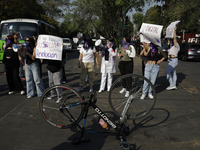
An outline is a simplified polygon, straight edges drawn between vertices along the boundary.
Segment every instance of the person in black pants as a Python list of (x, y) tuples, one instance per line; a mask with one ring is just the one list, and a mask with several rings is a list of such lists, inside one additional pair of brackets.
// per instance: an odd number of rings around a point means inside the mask
[[(124, 37), (123, 40), (123, 46), (119, 51), (118, 57), (119, 56), (121, 60), (119, 63), (118, 67), (120, 71), (121, 75), (123, 75), (133, 73), (133, 68), (134, 64), (133, 59), (135, 56), (135, 48), (130, 44), (131, 38), (132, 37)], [(123, 80), (123, 89), (118, 93), (122, 93), (126, 92), (125, 97), (129, 97), (129, 92), (131, 89), (132, 78), (130, 77), (131, 78), (127, 78)]]
[[(12, 35), (8, 35), (6, 38), (6, 45), (4, 53), (3, 62), (4, 66), (6, 70), (6, 75), (7, 81), (9, 88), (10, 92), (9, 90), (8, 94), (12, 94), (16, 91), (19, 91), (21, 95), (24, 95), (25, 93), (22, 83), (19, 76), (19, 70), (20, 64), (19, 60), (22, 61), (21, 56), (20, 58), (19, 50), (15, 52), (12, 47), (12, 46), (14, 43), (14, 37)], [(23, 65), (23, 62), (22, 63)]]

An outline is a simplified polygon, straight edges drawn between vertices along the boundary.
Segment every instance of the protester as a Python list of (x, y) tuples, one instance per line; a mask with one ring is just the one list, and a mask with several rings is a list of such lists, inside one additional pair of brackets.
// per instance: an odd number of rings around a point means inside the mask
[(15, 52), (12, 47), (12, 46), (14, 43), (14, 37), (12, 35), (8, 35), (6, 38), (6, 45), (4, 53), (3, 61), (4, 67), (6, 71), (6, 75), (7, 81), (9, 88), (10, 92), (9, 90), (8, 94), (12, 94), (16, 91), (20, 91), (21, 96), (22, 95), (26, 93), (25, 92), (21, 81), (19, 75), (19, 70), (20, 64), (19, 62), (20, 60), (23, 65), (23, 62), (19, 53), (19, 51)]
[[(152, 43), (144, 43), (143, 41), (144, 48), (140, 54), (141, 56), (144, 52), (144, 56), (146, 56), (147, 61), (146, 63), (144, 76), (149, 80), (150, 80), (153, 85), (155, 84), (157, 77), (159, 73), (160, 67), (160, 63), (164, 60), (165, 60), (167, 56), (166, 55), (161, 49), (158, 49), (158, 47)], [(153, 95), (151, 86), (149, 87), (149, 82), (148, 84), (145, 80), (144, 82), (142, 95), (140, 99), (144, 99), (145, 98), (147, 93), (149, 98), (152, 99), (154, 98)], [(149, 88), (149, 90), (147, 89)]]
[(99, 69), (98, 58), (97, 60), (96, 50), (94, 46), (94, 42), (89, 38), (85, 38), (84, 41), (84, 48), (83, 46), (80, 50), (80, 53), (78, 63), (78, 67), (81, 68), (80, 83), (80, 85), (77, 91), (81, 91), (83, 90), (83, 86), (85, 82), (86, 76), (88, 73), (88, 79), (90, 88), (90, 92), (94, 91), (93, 90), (94, 71), (94, 60), (96, 61), (97, 69)]
[(43, 92), (44, 92), (44, 87), (43, 82), (40, 76), (40, 71), (39, 66), (36, 60), (36, 51), (35, 42), (33, 38), (31, 37), (27, 37), (25, 41), (26, 43), (26, 48), (24, 48), (24, 52), (26, 53), (25, 68), (26, 85), (27, 89), (27, 98), (32, 98), (34, 95), (35, 97), (34, 82), (36, 86), (37, 96), (40, 97), (41, 97)]
[[(64, 56), (62, 60), (62, 82), (64, 85), (67, 81), (65, 71), (65, 66), (67, 59), (67, 54), (65, 50), (64, 53), (63, 52)], [(63, 50), (64, 50), (64, 49), (63, 48)]]
[[(56, 85), (61, 85), (62, 83), (62, 75), (63, 77), (62, 68), (62, 61), (66, 56), (64, 50), (62, 50), (62, 60), (48, 60), (47, 66), (46, 67), (48, 71), (49, 85), (49, 87)], [(56, 89), (56, 91), (52, 90), (51, 90), (50, 94), (51, 94), (47, 99), (51, 100), (53, 98), (57, 96), (57, 100), (56, 103), (60, 103), (60, 101), (61, 101), (63, 97), (62, 93), (62, 89)]]
[[(107, 79), (107, 91), (109, 91), (112, 85), (113, 76), (113, 73), (117, 72), (116, 71), (116, 66), (115, 68), (116, 64), (115, 59), (116, 54), (115, 47), (113, 41), (113, 39), (108, 39), (107, 42), (106, 48), (100, 51), (99, 50), (99, 54), (102, 58), (101, 69), (102, 76), (101, 77), (101, 81), (100, 88), (98, 92), (100, 93), (104, 91), (106, 83), (106, 77)], [(108, 74), (108, 79), (107, 77)]]
[[(42, 80), (42, 69), (43, 59), (37, 59), (36, 57), (36, 60), (38, 63), (40, 71), (40, 76)], [(37, 42), (38, 36), (37, 36), (33, 37), (33, 38), (35, 42), (35, 46), (37, 46)]]
[[(119, 51), (119, 52), (118, 56), (120, 57), (120, 61), (118, 67), (120, 71), (121, 75), (123, 75), (133, 73), (133, 69), (134, 65), (133, 59), (135, 56), (135, 52), (136, 54), (134, 46), (130, 44), (130, 42), (131, 38), (129, 37), (124, 37), (123, 40), (123, 46)], [(127, 78), (123, 80), (123, 89), (118, 93), (122, 93), (121, 94), (125, 92), (125, 97), (129, 97), (130, 92), (131, 88), (131, 82), (132, 84), (131, 78)]]
[(180, 49), (180, 47), (177, 41), (176, 30), (177, 29), (175, 26), (174, 35), (174, 36), (172, 40), (171, 41), (168, 39), (169, 50), (168, 53), (168, 66), (167, 66), (165, 74), (170, 84), (166, 89), (166, 90), (170, 90), (177, 89), (176, 85), (177, 77), (176, 72), (176, 68), (178, 64), (178, 60), (177, 56)]
[[(19, 49), (19, 53), (22, 59), (23, 63), (23, 65), (20, 60), (20, 64), (19, 71), (19, 75), (21, 79), (21, 80), (25, 80), (25, 77), (23, 67), (24, 62), (25, 58), (23, 57), (25, 57), (24, 53), (20, 50), (22, 49)], [(12, 34), (14, 38), (14, 43), (18, 45), (19, 43), (18, 39), (19, 37), (19, 32), (14, 31)]]

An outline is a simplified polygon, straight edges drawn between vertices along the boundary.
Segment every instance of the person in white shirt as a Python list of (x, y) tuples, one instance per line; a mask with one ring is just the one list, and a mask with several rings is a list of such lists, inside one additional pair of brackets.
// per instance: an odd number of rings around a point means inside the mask
[(166, 90), (170, 90), (177, 89), (176, 84), (177, 78), (176, 71), (176, 67), (178, 64), (178, 60), (177, 56), (180, 49), (180, 47), (177, 41), (176, 31), (177, 27), (175, 27), (174, 32), (174, 36), (172, 41), (170, 42), (169, 38), (168, 40), (168, 44), (170, 48), (168, 51), (168, 66), (167, 66), (165, 74), (170, 84), (166, 89)]
[[(104, 91), (106, 83), (106, 77), (107, 79), (107, 91), (109, 91), (111, 87), (113, 78), (113, 73), (117, 72), (116, 71), (116, 66), (115, 57), (117, 53), (117, 51), (116, 50), (112, 39), (108, 39), (110, 40), (107, 40), (107, 44), (105, 49), (100, 51), (99, 50), (99, 54), (102, 58), (101, 69), (102, 76), (101, 77), (101, 81), (100, 88), (98, 92), (100, 93)], [(108, 74), (108, 78), (107, 76)]]
[(81, 68), (80, 83), (80, 85), (77, 91), (81, 91), (83, 90), (83, 86), (85, 83), (86, 76), (88, 73), (88, 79), (90, 88), (90, 92), (94, 91), (93, 90), (93, 86), (94, 72), (94, 60), (96, 61), (97, 69), (99, 69), (98, 59), (97, 58), (96, 54), (96, 50), (94, 46), (94, 42), (90, 38), (86, 38), (84, 41), (84, 48), (83, 46), (80, 50), (80, 53), (78, 63), (78, 67)]

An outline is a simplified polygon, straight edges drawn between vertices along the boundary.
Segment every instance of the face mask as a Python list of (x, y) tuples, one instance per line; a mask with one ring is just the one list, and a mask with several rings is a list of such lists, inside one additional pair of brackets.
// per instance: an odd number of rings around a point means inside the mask
[(31, 43), (26, 42), (27, 51), (30, 52), (31, 52)]

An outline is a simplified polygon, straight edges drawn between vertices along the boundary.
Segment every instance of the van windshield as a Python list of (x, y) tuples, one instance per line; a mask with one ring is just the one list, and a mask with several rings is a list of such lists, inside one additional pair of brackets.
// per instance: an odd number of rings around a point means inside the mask
[(13, 32), (16, 31), (14, 32), (19, 32), (19, 39), (17, 40), (25, 40), (25, 38), (30, 36), (32, 36), (30, 37), (37, 36), (37, 24), (33, 23), (17, 22), (13, 22), (9, 23), (5, 23), (1, 24), (0, 39), (1, 40), (5, 40), (5, 39), (7, 35), (12, 35)]

